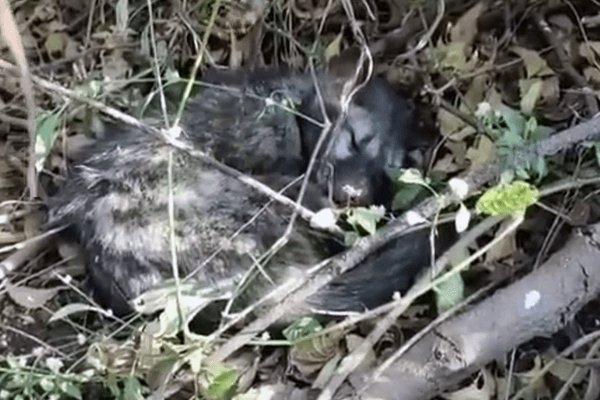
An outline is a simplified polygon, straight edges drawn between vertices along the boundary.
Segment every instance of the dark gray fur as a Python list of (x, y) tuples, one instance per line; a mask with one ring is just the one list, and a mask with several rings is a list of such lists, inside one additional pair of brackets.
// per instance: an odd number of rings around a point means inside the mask
[[(184, 125), (196, 145), (217, 159), (242, 171), (257, 174), (280, 172), (290, 175), (298, 175), (306, 171), (309, 159), (316, 147), (323, 128), (310, 121), (324, 122), (324, 117), (311, 75), (288, 74), (275, 70), (262, 70), (247, 74), (210, 74), (207, 81), (217, 85), (203, 88), (199, 96), (190, 103)], [(412, 131), (416, 125), (415, 108), (413, 102), (397, 94), (382, 79), (374, 78), (359, 92), (350, 106), (347, 117), (336, 131), (331, 132), (320, 153), (314, 179), (336, 202), (345, 203), (348, 199), (344, 186), (350, 186), (362, 194), (353, 199), (355, 205), (388, 204), (391, 198), (389, 170), (404, 167)], [(332, 84), (325, 73), (321, 73), (317, 82), (329, 119), (334, 123), (340, 112), (340, 85)], [(296, 115), (274, 105), (267, 106), (266, 98), (298, 110)]]
[[(182, 151), (175, 150), (144, 130), (131, 127), (114, 127), (109, 130), (109, 136), (93, 145), (87, 160), (73, 168), (70, 178), (59, 194), (50, 199), (50, 226), (69, 224), (83, 248), (91, 287), (97, 300), (104, 306), (124, 315), (129, 309), (127, 302), (152, 287), (172, 277), (168, 211), (168, 153), (173, 151), (173, 194), (175, 213), (175, 232), (178, 263), (182, 277), (195, 270), (217, 250), (222, 250), (214, 259), (193, 275), (196, 280), (209, 287), (229, 278), (238, 278), (253, 265), (250, 253), (257, 258), (283, 234), (287, 224), (285, 208), (274, 205), (264, 212), (232, 241), (227, 241), (242, 225), (251, 220), (267, 202), (267, 198), (246, 185)], [(323, 257), (328, 247), (308, 234), (305, 226), (300, 224), (292, 235), (289, 245), (272, 260), (271, 264), (294, 266), (310, 265)], [(281, 281), (286, 270), (282, 268), (270, 268), (274, 281)], [(313, 208), (322, 206), (317, 195), (309, 193)], [(274, 179), (265, 178), (268, 184)]]
[[(250, 253), (256, 259), (284, 233), (289, 209), (273, 204), (232, 241), (227, 240), (263, 207), (268, 199), (242, 183), (184, 152), (172, 148), (141, 128), (112, 126), (71, 170), (67, 183), (50, 201), (49, 226), (68, 224), (84, 249), (90, 286), (100, 304), (122, 315), (131, 310), (127, 301), (172, 277), (168, 216), (167, 163), (169, 152), (173, 151), (173, 187), (177, 259), (182, 277), (192, 272), (194, 280), (205, 286), (216, 285), (231, 278), (237, 280), (254, 265)], [(317, 105), (312, 80), (302, 75), (254, 75), (211, 78), (216, 86), (205, 88), (190, 104), (183, 124), (188, 138), (194, 145), (218, 159), (279, 189), (293, 176), (303, 173), (321, 131), (295, 115), (274, 106), (266, 106), (264, 99), (269, 97), (297, 108), (314, 119), (321, 119), (321, 111)], [(346, 184), (364, 191), (359, 200), (368, 203), (389, 201), (389, 180), (385, 169), (403, 166), (413, 116), (410, 102), (397, 95), (381, 81), (373, 80), (357, 97), (341, 129), (332, 133), (321, 155), (317, 177), (324, 177), (329, 167), (333, 167), (333, 174), (325, 179), (332, 180), (336, 200), (345, 201), (340, 194)], [(385, 247), (306, 302), (308, 307), (332, 311), (360, 311), (387, 302), (395, 291), (405, 292), (421, 268), (430, 262), (428, 236), (426, 232), (411, 235)], [(317, 237), (302, 222), (295, 226), (289, 244), (268, 263), (266, 270), (276, 284), (331, 254), (331, 239)], [(306, 205), (316, 211), (327, 204), (321, 193), (327, 183), (319, 178), (309, 188)], [(326, 107), (333, 121), (339, 112), (335, 89), (321, 76)], [(252, 286), (246, 299), (260, 297), (271, 284), (264, 280)], [(199, 266), (219, 248), (221, 252), (198, 271)]]

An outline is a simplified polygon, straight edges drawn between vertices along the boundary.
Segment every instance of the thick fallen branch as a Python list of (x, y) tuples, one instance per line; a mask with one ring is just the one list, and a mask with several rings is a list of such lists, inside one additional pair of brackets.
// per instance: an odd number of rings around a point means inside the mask
[[(211, 357), (211, 362), (220, 362), (247, 343), (259, 333), (265, 330), (276, 320), (286, 313), (282, 310), (292, 309), (302, 302), (306, 297), (314, 293), (338, 276), (360, 264), (367, 256), (391, 241), (406, 233), (411, 227), (406, 213), (390, 223), (372, 236), (363, 238), (351, 249), (342, 255), (332, 259), (329, 270), (335, 273), (320, 274), (310, 282), (300, 295), (297, 294), (268, 315), (258, 319), (224, 344)], [(543, 155), (553, 155), (585, 140), (594, 140), (600, 137), (600, 118), (596, 118), (557, 133), (534, 146), (528, 147), (514, 156), (514, 163), (520, 162), (524, 163), (532, 157)], [(461, 178), (465, 180), (470, 195), (474, 194), (485, 185), (499, 176), (500, 168), (499, 161), (475, 166)], [(455, 203), (456, 197), (448, 190), (438, 196), (429, 198), (411, 210), (430, 220), (438, 211)]]
[(587, 232), (577, 231), (562, 249), (551, 257), (543, 266), (512, 285), (499, 291), (472, 309), (452, 319), (427, 335), (397, 361), (387, 368), (380, 377), (369, 383), (370, 375), (355, 376), (353, 380), (363, 386), (362, 399), (392, 399), (405, 400), (430, 398), (459, 384), (462, 380), (488, 363), (503, 356), (514, 347), (537, 336), (550, 336), (572, 319), (577, 311), (600, 294), (600, 268), (598, 261), (600, 254), (600, 224), (595, 224)]

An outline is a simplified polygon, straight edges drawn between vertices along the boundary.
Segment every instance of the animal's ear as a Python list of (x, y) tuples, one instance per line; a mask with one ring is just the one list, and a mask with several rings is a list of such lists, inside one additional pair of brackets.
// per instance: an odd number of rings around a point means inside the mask
[(329, 75), (331, 79), (347, 79), (352, 78), (359, 66), (360, 58), (360, 49), (356, 47), (350, 47), (342, 52), (338, 55), (331, 58), (328, 65), (329, 71)]
[(350, 47), (342, 52), (338, 55), (331, 58), (328, 67), (328, 75), (330, 82), (334, 85), (336, 93), (341, 93), (344, 84), (349, 81), (352, 80), (359, 69), (361, 67), (359, 76), (357, 77), (359, 83), (364, 81), (366, 77), (367, 69), (366, 59), (361, 66), (361, 50), (357, 47)]

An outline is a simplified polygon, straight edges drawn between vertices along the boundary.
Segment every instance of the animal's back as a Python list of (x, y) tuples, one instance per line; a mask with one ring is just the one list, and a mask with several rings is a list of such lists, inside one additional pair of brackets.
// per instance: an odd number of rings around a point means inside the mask
[[(169, 216), (168, 212), (169, 188), (168, 172), (170, 155), (172, 159), (172, 178), (171, 187), (175, 212), (173, 221), (177, 260), (182, 277), (193, 272), (195, 281), (210, 286), (231, 278), (238, 278), (252, 267), (255, 260), (284, 233), (287, 221), (282, 214), (271, 209), (258, 213), (269, 199), (234, 178), (223, 173), (199, 159), (166, 145), (145, 130), (129, 127), (112, 127), (108, 138), (99, 141), (90, 148), (87, 159), (74, 167), (66, 184), (50, 203), (50, 225), (70, 224), (84, 248), (87, 268), (92, 287), (100, 301), (107, 300), (103, 305), (111, 308), (122, 314), (128, 311), (127, 302), (148, 289), (173, 277)], [(296, 230), (292, 236), (290, 248), (281, 253), (274, 263), (303, 264), (316, 259), (317, 248), (312, 245), (309, 236)], [(283, 267), (273, 269), (275, 276), (284, 271)], [(235, 235), (250, 220), (254, 221)]]

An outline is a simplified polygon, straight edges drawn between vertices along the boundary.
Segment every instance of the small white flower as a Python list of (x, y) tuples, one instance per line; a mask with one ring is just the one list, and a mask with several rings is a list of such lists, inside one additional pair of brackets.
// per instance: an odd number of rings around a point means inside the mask
[(475, 113), (476, 117), (482, 117), (486, 115), (492, 110), (491, 105), (487, 102), (481, 102), (480, 104), (479, 102), (477, 109)]
[(379, 205), (372, 205), (368, 208), (372, 211), (378, 216), (381, 217), (385, 216), (385, 212), (386, 212), (385, 206)]
[(17, 363), (20, 367), (25, 368), (27, 365), (27, 357), (29, 356), (19, 356), (17, 359)]
[(334, 227), (337, 219), (335, 212), (330, 208), (324, 208), (317, 212), (313, 217), (310, 222), (310, 227), (317, 229), (325, 229)]
[(463, 203), (462, 202), (458, 212), (455, 221), (456, 232), (461, 233), (463, 232), (468, 228), (470, 220), (471, 215), (469, 211)]
[(81, 333), (80, 332), (77, 336), (77, 341), (79, 345), (84, 345), (86, 342), (86, 336)]
[(421, 215), (413, 211), (408, 211), (406, 215), (407, 221), (411, 226), (426, 222), (426, 219)]
[(356, 198), (363, 194), (361, 189), (357, 189), (350, 185), (345, 185), (342, 187), (342, 191), (348, 195), (348, 197), (352, 198)]
[(468, 193), (469, 189), (467, 182), (463, 179), (459, 178), (452, 178), (448, 183), (449, 186), (451, 190), (460, 200), (464, 200), (466, 197)]
[(39, 347), (34, 348), (32, 352), (33, 355), (37, 358), (41, 357), (45, 352), (45, 348), (41, 346), (37, 346)]
[(50, 357), (46, 359), (46, 363), (47, 367), (55, 373), (58, 373), (63, 366), (63, 362), (58, 358), (54, 357)]
[(166, 134), (172, 139), (177, 139), (182, 135), (183, 131), (181, 127), (179, 126), (173, 126), (166, 131)]

